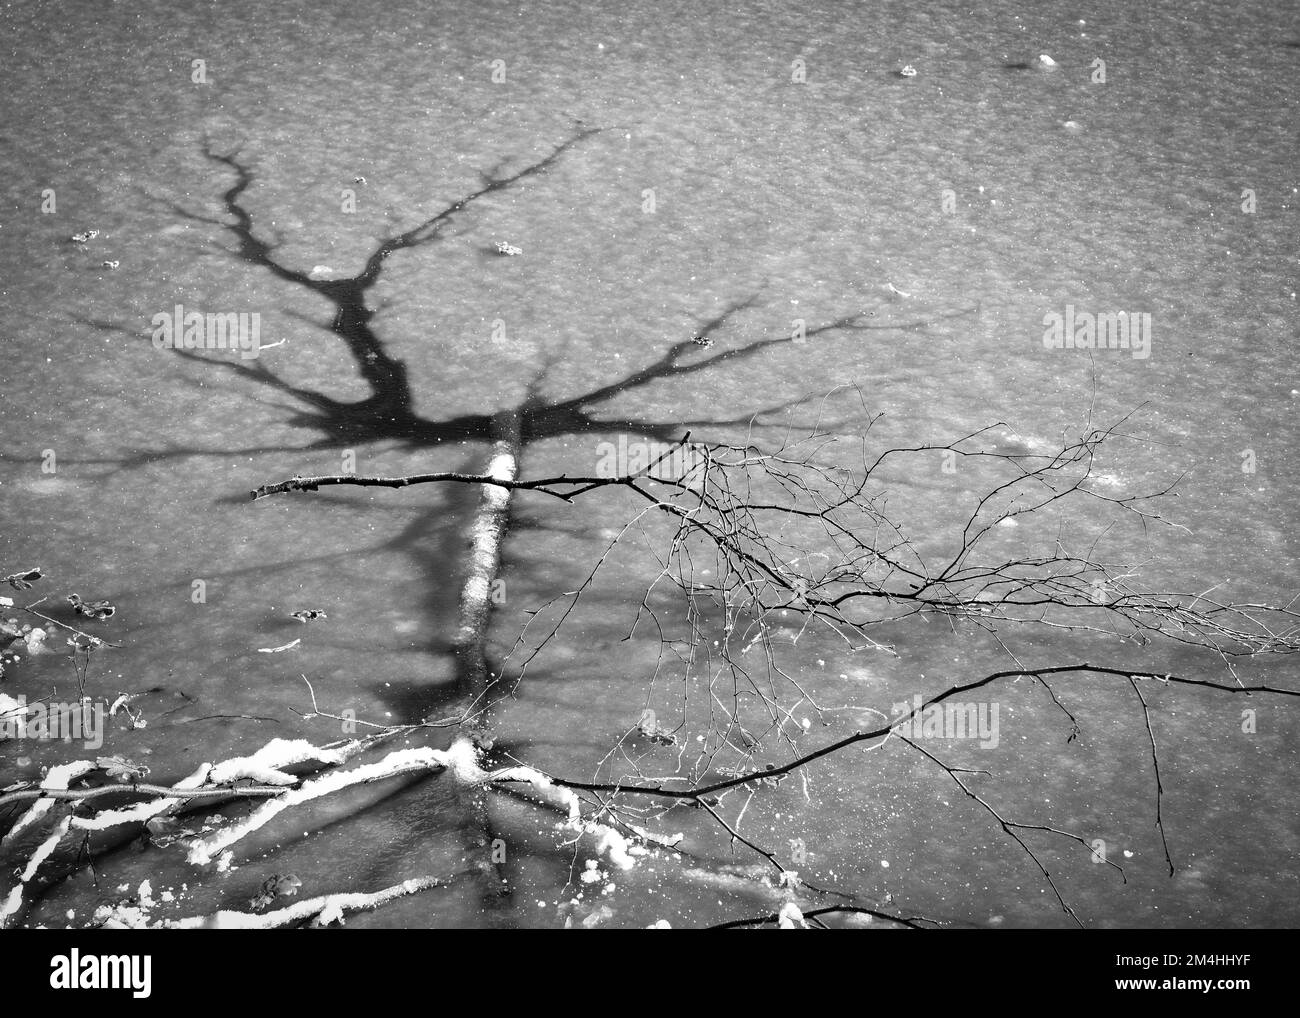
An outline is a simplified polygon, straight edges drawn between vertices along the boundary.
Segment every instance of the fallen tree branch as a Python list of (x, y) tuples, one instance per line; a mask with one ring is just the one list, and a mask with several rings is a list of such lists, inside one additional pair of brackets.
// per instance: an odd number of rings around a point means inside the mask
[[(858, 906), (830, 906), (801, 912), (802, 917), (806, 919), (835, 914), (864, 915), (874, 919), (882, 919), (910, 929), (924, 929), (939, 928), (941, 924), (922, 917), (907, 917)], [(761, 925), (775, 925), (780, 923), (781, 913), (772, 913), (767, 915), (730, 921), (707, 927), (714, 930), (735, 929)], [(928, 926), (920, 925), (927, 922)]]
[(1174, 876), (1175, 869), (1170, 852), (1163, 821), (1162, 808), (1162, 801), (1164, 790), (1161, 778), (1158, 751), (1147, 702), (1137, 682), (1137, 676), (1129, 676), (1130, 683), (1141, 705), (1146, 732), (1149, 740), (1156, 787), (1156, 814), (1155, 825), (1159, 833), (1170, 877)]
[[(208, 915), (145, 924), (147, 928), (166, 929), (273, 929), (299, 925), (310, 919), (316, 927), (343, 922), (344, 913), (376, 909), (394, 900), (435, 887), (448, 886), (448, 882), (437, 877), (425, 876), (406, 880), (401, 883), (369, 894), (349, 892), (326, 895), (304, 900), (282, 909), (264, 913), (249, 913), (230, 910), (221, 910)], [(101, 928), (132, 928), (131, 924), (110, 915)]]
[[(888, 724), (868, 731), (860, 731), (781, 764), (723, 780), (685, 788), (629, 783), (587, 782), (548, 775), (547, 779), (556, 786), (576, 791), (613, 792), (682, 800), (696, 800), (745, 785), (771, 779), (797, 770), (815, 761), (862, 742), (889, 737), (896, 726), (921, 714), (928, 708), (960, 694), (1008, 678), (1040, 678), (1048, 675), (1078, 672), (1121, 677), (1127, 680), (1141, 679), (1208, 688), (1231, 694), (1263, 693), (1300, 698), (1300, 691), (1264, 685), (1233, 685), (1172, 675), (1158, 675), (1084, 663), (1037, 668), (1021, 668), (998, 671), (971, 682), (951, 687), (935, 695)], [(497, 780), (512, 780), (505, 776)]]
[(186, 859), (193, 865), (202, 865), (212, 861), (212, 857), (268, 823), (284, 810), (355, 785), (364, 784), (418, 771), (460, 770), (472, 773), (478, 771), (473, 748), (468, 740), (460, 739), (447, 751), (419, 748), (395, 751), (379, 761), (346, 771), (333, 771), (288, 790), (278, 797), (267, 801), (244, 817), (204, 838), (190, 841)]
[[(491, 592), (499, 571), (502, 549), (510, 518), (510, 489), (484, 484), (480, 496), (480, 502), (471, 531), (471, 548), (466, 577), (461, 595), (458, 627), (451, 644), (457, 660), (459, 685), (475, 702), (487, 692), (489, 677), (487, 631), (491, 610)], [(518, 473), (522, 444), (519, 415), (514, 412), (502, 412), (494, 422), (495, 440), (487, 473), (495, 482), (511, 482)]]

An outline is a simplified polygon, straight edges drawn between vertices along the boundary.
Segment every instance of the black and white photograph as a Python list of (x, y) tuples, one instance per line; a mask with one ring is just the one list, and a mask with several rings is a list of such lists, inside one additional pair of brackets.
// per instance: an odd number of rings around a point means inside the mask
[[(1086, 973), (1121, 996), (1164, 990), (1231, 999), (1262, 986), (1230, 936), (1300, 926), (1299, 372), (1300, 9), (1286, 3), (891, 0), (22, 0), (0, 9), (0, 322), (0, 923), (6, 947), (50, 944), (26, 983), (140, 998), (160, 969), (194, 964), (181, 929), (386, 931), (483, 930), (891, 931), (886, 952), (997, 951), (1026, 930), (1033, 950), (1144, 930)], [(288, 938), (380, 960), (373, 940)], [(214, 966), (251, 948), (234, 933), (205, 942)], [(1163, 938), (1197, 931), (1226, 937), (1186, 952)]]

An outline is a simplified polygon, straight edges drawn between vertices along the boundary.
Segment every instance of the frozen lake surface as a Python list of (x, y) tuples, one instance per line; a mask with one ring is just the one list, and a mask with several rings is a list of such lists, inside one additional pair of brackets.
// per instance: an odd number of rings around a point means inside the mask
[[(0, 406), (0, 574), (39, 564), (51, 580), (34, 593), (109, 598), (119, 609), (105, 635), (122, 646), (91, 661), (93, 695), (142, 690), (148, 728), (111, 732), (103, 751), (148, 763), (160, 781), (283, 737), (338, 738), (337, 726), (304, 719), (308, 677), (323, 708), (381, 722), (408, 720), (450, 676), (449, 639), (472, 489), (341, 489), (247, 503), (249, 489), (299, 473), (393, 474), (482, 468), (482, 441), (353, 443), (315, 428), (301, 404), (219, 351), (205, 364), (153, 348), (149, 321), (174, 307), (260, 313), (263, 367), (339, 401), (367, 395), (319, 297), (235, 258), (221, 200), (236, 178), (203, 151), (235, 152), (254, 177), (243, 199), (282, 264), (329, 279), (358, 273), (376, 243), (594, 127), (551, 168), (460, 213), (439, 244), (393, 254), (373, 295), (371, 326), (406, 369), (417, 415), (440, 422), (517, 406), (530, 391), (556, 402), (616, 381), (736, 307), (712, 338), (719, 351), (870, 311), (871, 330), (835, 332), (610, 399), (604, 420), (662, 423), (700, 439), (743, 442), (753, 412), (855, 384), (866, 399), (831, 402), (845, 437), (865, 428), (883, 445), (939, 444), (1002, 421), (1007, 448), (1037, 449), (1142, 406), (1097, 466), (1116, 490), (1182, 485), (1163, 511), (1187, 529), (1153, 526), (1117, 549), (1149, 588), (1285, 602), (1295, 588), (1297, 477), (1296, 129), (1300, 28), (1284, 5), (1187, 3), (1068, 4), (849, 3), (427, 3), (270, 4), (240, 0), (211, 5), (26, 3), (1, 15), (7, 120), (1, 128), (0, 304), (4, 349)], [(1076, 844), (1035, 839), (1067, 898), (1090, 926), (1295, 926), (1300, 855), (1295, 803), (1300, 714), (1284, 700), (1257, 698), (1258, 733), (1241, 735), (1243, 700), (1172, 687), (1148, 695), (1162, 753), (1165, 822), (1178, 872), (1169, 878), (1156, 829), (1147, 738), (1129, 688), (1082, 676), (1059, 685), (1084, 729), (1079, 740), (1041, 688), (1026, 680), (1001, 687), (1002, 751), (954, 755), (991, 772), (979, 789), (1019, 819), (1081, 832), (1123, 856), (1127, 884)], [(798, 841), (820, 882), (953, 925), (1068, 925), (1034, 865), (944, 775), (911, 753), (847, 753), (753, 801), (746, 829), (783, 848)], [(463, 845), (443, 791), (426, 781), (360, 813), (346, 801), (298, 813), (237, 854), (235, 869), (206, 880), (173, 853), (120, 854), (48, 896), (27, 921), (83, 924), (120, 882), (175, 889), (178, 915), (242, 906), (270, 873), (297, 873), (309, 894), (384, 887), (416, 874), (454, 870)], [(590, 605), (536, 663), (497, 725), (511, 751), (552, 773), (585, 779), (644, 707), (660, 644), (648, 631), (622, 642), (658, 561), (630, 546)], [(1021, 629), (993, 639), (931, 623), (891, 632), (900, 656), (864, 658), (819, 635), (789, 646), (787, 661), (831, 704), (878, 708), (1022, 661), (1090, 660), (1222, 678), (1211, 659)], [(580, 582), (629, 516), (628, 502), (601, 497), (573, 506), (519, 495), (494, 637), (508, 651), (529, 610)], [(403, 899), (350, 925), (562, 925), (581, 883), (548, 818), (519, 806), (494, 819), (511, 849), (513, 895), (490, 909), (466, 888)], [(603, 926), (709, 925), (762, 910), (724, 877), (758, 857), (723, 853), (692, 865), (665, 857), (611, 880)], [(1150, 316), (1149, 354), (1046, 348), (1044, 318), (1068, 310)], [(525, 450), (524, 475), (595, 472), (600, 444), (635, 432), (617, 426), (538, 441)], [(895, 498), (918, 542), (940, 526), (947, 507), (936, 476), (898, 478)], [(73, 696), (69, 660), (47, 655), (10, 670), (0, 691)], [(0, 745), (0, 788), (67, 757), (66, 747)], [(1242, 678), (1295, 687), (1295, 667), (1284, 660), (1241, 665)], [(808, 740), (839, 738), (863, 721), (849, 710)], [(665, 830), (705, 831), (709, 818), (680, 809)], [(816, 414), (771, 414), (761, 442)], [(642, 760), (649, 773), (671, 773), (673, 752)], [(289, 619), (300, 608), (325, 609), (329, 625)], [(1077, 540), (1098, 536), (1105, 520), (1082, 517)], [(256, 652), (302, 637), (293, 653)]]

